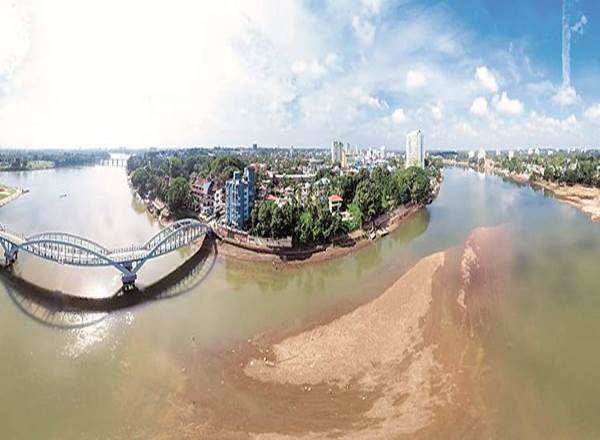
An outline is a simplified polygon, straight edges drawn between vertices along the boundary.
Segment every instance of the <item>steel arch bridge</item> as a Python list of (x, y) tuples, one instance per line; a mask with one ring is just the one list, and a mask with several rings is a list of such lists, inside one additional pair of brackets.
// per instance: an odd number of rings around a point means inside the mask
[(139, 271), (146, 261), (166, 254), (190, 244), (199, 238), (212, 232), (211, 227), (207, 224), (194, 219), (182, 219), (171, 224), (157, 233), (141, 245), (133, 245), (121, 248), (109, 249), (89, 239), (68, 233), (60, 232), (47, 232), (26, 237), (22, 234), (11, 231), (0, 224), (0, 244), (4, 250), (5, 266), (10, 266), (16, 261), (19, 251), (25, 252), (47, 260), (67, 265), (95, 267), (102, 266), (113, 266), (122, 273), (122, 282), (126, 289), (133, 287)]

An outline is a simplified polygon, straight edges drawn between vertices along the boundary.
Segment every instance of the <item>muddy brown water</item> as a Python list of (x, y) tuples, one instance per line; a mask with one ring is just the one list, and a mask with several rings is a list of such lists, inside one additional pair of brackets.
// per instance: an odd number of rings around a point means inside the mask
[[(365, 416), (384, 392), (381, 388), (366, 396), (355, 382), (346, 389), (319, 383), (306, 392), (305, 387), (253, 380), (243, 372), (249, 359), (273, 359), (272, 345), (328, 323), (378, 297), (424, 257), (443, 250), (447, 263), (433, 276), (433, 301), (423, 325), (423, 347), (436, 343), (435, 358), (453, 378), (453, 402), (436, 406), (424, 427), (405, 436), (421, 438), (555, 438), (600, 436), (600, 420), (595, 416), (600, 405), (600, 357), (595, 349), (600, 329), (600, 277), (600, 228), (579, 211), (532, 189), (468, 171), (447, 169), (439, 198), (390, 235), (347, 257), (301, 268), (275, 270), (271, 266), (223, 260), (214, 249), (210, 258), (201, 258), (192, 274), (164, 285), (164, 299), (120, 310), (67, 314), (29, 299), (27, 288), (0, 276), (0, 430), (3, 438), (29, 439), (130, 438), (246, 438), (250, 436), (350, 436), (384, 424)], [(81, 168), (0, 174), (1, 183), (30, 189), (29, 193), (0, 209), (0, 223), (25, 233), (61, 230), (80, 234), (111, 247), (143, 242), (160, 228), (130, 192), (123, 169), (106, 167)], [(67, 268), (21, 254), (15, 272), (17, 276), (46, 288), (95, 297), (111, 295), (119, 286), (119, 275), (112, 269)], [(149, 263), (141, 272), (140, 283), (148, 286), (192, 256), (192, 248)], [(459, 303), (460, 291), (465, 288), (464, 269), (465, 244), (482, 225), (503, 233), (479, 236), (476, 262), (463, 299), (466, 310)], [(409, 364), (398, 364), (399, 373)], [(431, 393), (443, 393), (434, 386)]]

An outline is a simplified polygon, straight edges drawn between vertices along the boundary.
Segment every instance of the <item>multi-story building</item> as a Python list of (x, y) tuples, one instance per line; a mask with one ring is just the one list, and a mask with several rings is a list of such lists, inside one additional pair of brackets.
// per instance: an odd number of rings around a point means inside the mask
[(224, 214), (225, 210), (225, 189), (222, 185), (218, 187), (215, 185), (213, 200), (213, 210), (214, 216), (218, 219)]
[(192, 185), (192, 195), (193, 209), (197, 212), (206, 217), (212, 216), (214, 212), (214, 192), (215, 184), (210, 178), (204, 179), (200, 178), (196, 178)]
[(227, 181), (225, 187), (225, 203), (226, 219), (228, 224), (238, 229), (243, 229), (249, 220), (252, 209), (254, 205), (255, 197), (256, 170), (252, 167), (248, 167), (244, 169), (243, 175), (238, 171), (234, 172), (233, 178)]
[(424, 146), (424, 138), (423, 134), (420, 130), (416, 130), (409, 133), (406, 138), (406, 159), (405, 163), (406, 167), (413, 166), (418, 166), (424, 168), (425, 151)]
[(342, 154), (344, 146), (343, 142), (335, 140), (333, 140), (331, 146), (331, 159), (332, 163), (341, 163), (342, 159)]
[(342, 169), (346, 169), (348, 166), (348, 150), (343, 150), (342, 153), (340, 163)]

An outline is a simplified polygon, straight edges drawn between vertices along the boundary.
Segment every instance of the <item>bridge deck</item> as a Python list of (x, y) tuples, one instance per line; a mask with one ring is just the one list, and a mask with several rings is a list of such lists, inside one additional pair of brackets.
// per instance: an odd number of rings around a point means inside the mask
[(4, 250), (7, 264), (11, 264), (16, 258), (17, 252), (21, 250), (39, 257), (59, 263), (80, 266), (113, 266), (122, 272), (128, 280), (135, 279), (136, 273), (143, 264), (149, 259), (156, 258), (188, 245), (197, 239), (211, 231), (211, 226), (194, 219), (184, 219), (173, 223), (156, 234), (141, 245), (134, 245), (113, 249), (109, 249), (91, 240), (68, 233), (52, 232), (37, 234), (29, 237), (10, 231), (0, 224), (0, 244)]

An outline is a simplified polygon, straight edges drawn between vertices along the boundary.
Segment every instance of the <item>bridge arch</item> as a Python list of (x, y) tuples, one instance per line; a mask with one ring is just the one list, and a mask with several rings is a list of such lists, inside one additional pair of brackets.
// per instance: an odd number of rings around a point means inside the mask
[(4, 226), (0, 224), (0, 244), (3, 248), (7, 266), (13, 264), (20, 250), (41, 258), (58, 263), (76, 266), (113, 266), (122, 273), (122, 280), (125, 287), (133, 287), (139, 270), (149, 259), (156, 258), (188, 245), (202, 236), (211, 232), (212, 228), (207, 224), (195, 219), (184, 219), (175, 222), (161, 230), (141, 245), (132, 245), (120, 248), (110, 249), (92, 240), (71, 233), (55, 232), (46, 232), (33, 235), (29, 237), (8, 231)]

